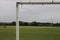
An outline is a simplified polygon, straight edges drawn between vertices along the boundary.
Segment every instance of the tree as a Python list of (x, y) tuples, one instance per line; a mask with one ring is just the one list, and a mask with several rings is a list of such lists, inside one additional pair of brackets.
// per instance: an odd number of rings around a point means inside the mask
[(23, 21), (19, 21), (19, 25), (22, 26), (24, 25), (24, 22)]
[(28, 22), (24, 22), (24, 26), (28, 26), (30, 24)]
[(30, 25), (33, 26), (38, 26), (38, 23), (34, 21), (33, 23), (32, 21)]
[(10, 24), (14, 26), (16, 25), (16, 22), (14, 21)]

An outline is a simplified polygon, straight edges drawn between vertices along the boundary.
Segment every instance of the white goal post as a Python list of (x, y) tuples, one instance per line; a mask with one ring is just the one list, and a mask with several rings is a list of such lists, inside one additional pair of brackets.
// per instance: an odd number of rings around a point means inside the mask
[(39, 4), (43, 5), (47, 4), (45, 5), (50, 4), (60, 4), (60, 2), (56, 2), (52, 1), (53, 2), (16, 2), (16, 40), (19, 40), (19, 22), (18, 13), (18, 9), (19, 5), (18, 7), (19, 3), (21, 5), (28, 5), (26, 4), (30, 5), (28, 4), (35, 5), (39, 5), (37, 4), (41, 5)]

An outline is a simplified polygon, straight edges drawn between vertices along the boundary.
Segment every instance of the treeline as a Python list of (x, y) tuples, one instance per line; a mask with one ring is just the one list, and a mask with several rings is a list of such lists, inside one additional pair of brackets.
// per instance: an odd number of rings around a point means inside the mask
[[(45, 22), (47, 23), (38, 22), (34, 21), (35, 22), (27, 22), (19, 21), (19, 25), (22, 26), (60, 26), (60, 23), (49, 23)], [(0, 26), (16, 26), (16, 22), (14, 21), (10, 23), (5, 23), (7, 22), (3, 23), (5, 22), (0, 22)]]

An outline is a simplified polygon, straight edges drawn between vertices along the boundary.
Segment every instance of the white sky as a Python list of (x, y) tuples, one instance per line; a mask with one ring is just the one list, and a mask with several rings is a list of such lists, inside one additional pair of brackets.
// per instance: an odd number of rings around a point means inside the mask
[[(24, 5), (22, 6), (23, 7), (19, 6), (19, 20), (21, 21), (25, 21), (29, 22), (33, 21), (46, 22), (60, 22), (60, 5)], [(19, 1), (42, 1), (40, 2), (44, 1), (42, 2), (47, 1), (53, 1), (51, 0), (0, 0), (0, 22), (8, 22), (15, 21), (16, 17), (16, 2)], [(53, 0), (56, 1), (60, 1), (60, 0)]]

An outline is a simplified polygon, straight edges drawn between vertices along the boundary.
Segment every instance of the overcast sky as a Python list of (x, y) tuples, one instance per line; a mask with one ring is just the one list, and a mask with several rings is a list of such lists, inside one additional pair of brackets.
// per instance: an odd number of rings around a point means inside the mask
[[(60, 22), (60, 5), (23, 5), (22, 8), (19, 4), (19, 20), (21, 21), (25, 21), (29, 22), (33, 21), (42, 22), (52, 22), (57, 23), (55, 22)], [(42, 2), (48, 1), (46, 2), (50, 1), (51, 2), (53, 0), (0, 0), (0, 22), (9, 22), (16, 21), (16, 2), (21, 1), (42, 1), (40, 2), (44, 1)], [(60, 1), (60, 0), (54, 0), (56, 3), (56, 1)]]

